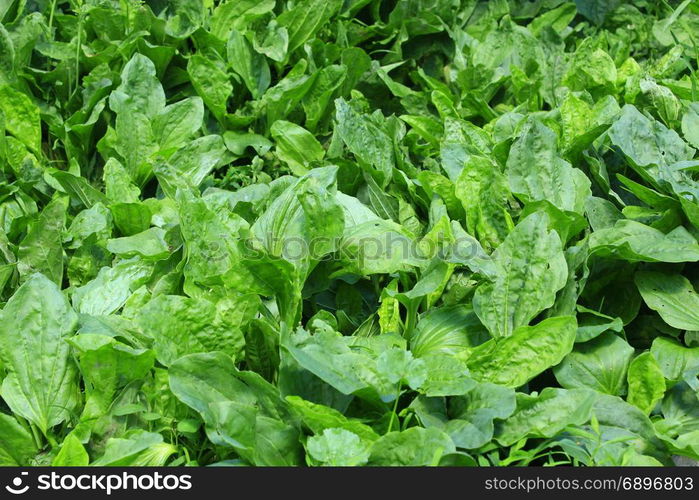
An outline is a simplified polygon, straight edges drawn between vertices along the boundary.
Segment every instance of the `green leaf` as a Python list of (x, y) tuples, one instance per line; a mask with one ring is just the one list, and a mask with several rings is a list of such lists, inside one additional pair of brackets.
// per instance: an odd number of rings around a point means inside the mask
[(694, 102), (689, 104), (682, 118), (681, 126), (684, 137), (690, 144), (696, 148), (699, 148), (699, 103)]
[(119, 467), (132, 466), (163, 466), (171, 455), (175, 453), (178, 449), (173, 445), (163, 442), (163, 438), (160, 434), (138, 430), (134, 430), (125, 437), (121, 438), (111, 438), (107, 442), (104, 454), (90, 465)]
[(490, 159), (474, 155), (466, 160), (455, 182), (455, 192), (462, 204), (466, 217), (467, 228), (470, 233), (477, 236), (487, 249), (497, 247), (507, 236), (514, 224), (508, 211), (511, 195), (506, 178), (499, 169)]
[(180, 400), (200, 414), (205, 421), (208, 438), (216, 444), (233, 448), (244, 458), (254, 465), (298, 465), (300, 447), (298, 431), (292, 424), (284, 401), (280, 399), (277, 389), (252, 372), (239, 372), (230, 357), (219, 352), (184, 356), (171, 365), (169, 373), (171, 390)]
[(646, 271), (642, 271), (635, 274), (635, 282), (646, 304), (660, 315), (666, 323), (673, 327), (688, 330), (699, 330), (699, 298), (690, 281), (680, 275)]
[(209, 59), (199, 54), (195, 54), (189, 58), (187, 66), (187, 71), (191, 80), (192, 84), (207, 106), (218, 120), (223, 120), (227, 110), (227, 101), (232, 92), (233, 88), (225, 71), (220, 65)]
[(599, 256), (636, 262), (694, 262), (699, 260), (699, 245), (696, 240), (684, 227), (680, 226), (666, 234), (658, 230), (633, 220), (622, 219), (617, 221), (613, 227), (597, 230), (591, 234), (589, 242), (591, 252)]
[(480, 319), (494, 337), (507, 337), (517, 328), (527, 324), (543, 310), (553, 305), (556, 292), (565, 286), (567, 275), (567, 266), (560, 239), (556, 233), (548, 230), (548, 219), (544, 214), (534, 213), (519, 223), (492, 255), (496, 272), (494, 279), (479, 286), (473, 299), (474, 310)]
[(69, 434), (63, 442), (59, 452), (53, 460), (51, 464), (54, 467), (79, 466), (86, 467), (89, 463), (89, 456), (83, 445), (75, 435)]
[(377, 440), (372, 446), (369, 461), (369, 466), (437, 466), (442, 457), (456, 451), (453, 443), (447, 434), (437, 429), (427, 429), (414, 427), (404, 431), (388, 433)]
[(383, 183), (387, 182), (391, 175), (395, 161), (392, 141), (379, 118), (374, 115), (369, 116), (359, 112), (353, 102), (349, 103), (342, 98), (335, 99), (336, 114), (335, 118), (337, 122), (335, 131), (349, 150), (355, 155), (360, 162), (372, 167), (381, 174)]
[(19, 424), (15, 418), (0, 412), (0, 465), (5, 466), (28, 466), (30, 461), (38, 452), (31, 433), (26, 428)]
[(471, 308), (464, 305), (458, 305), (431, 309), (421, 316), (410, 339), (411, 350), (415, 356), (419, 358), (431, 354), (440, 353), (455, 354), (481, 343), (488, 339), (488, 334)]
[(643, 178), (647, 178), (657, 176), (658, 169), (677, 162), (693, 158), (694, 150), (685, 143), (674, 130), (669, 129), (658, 122), (650, 119), (641, 114), (635, 106), (628, 104), (622, 108), (621, 115), (612, 125), (608, 132), (611, 142), (620, 149)]
[(443, 398), (429, 398), (419, 397), (410, 405), (415, 410), (423, 425), (428, 428), (435, 427), (447, 433), (457, 447), (468, 449), (480, 448), (492, 440), (494, 432), (494, 419), (504, 419), (508, 417), (514, 412), (516, 405), (514, 390), (488, 383), (476, 384), (469, 392), (462, 396), (448, 399), (448, 405)]
[(230, 33), (227, 44), (227, 56), (228, 62), (231, 67), (242, 79), (254, 99), (259, 98), (266, 91), (270, 84), (271, 79), (270, 70), (265, 57), (254, 50), (244, 35), (234, 29)]
[(314, 434), (320, 434), (327, 429), (344, 429), (359, 437), (364, 441), (375, 441), (379, 437), (373, 429), (357, 420), (348, 418), (338, 411), (329, 407), (307, 401), (297, 396), (290, 396), (285, 397), (291, 409)]
[(649, 414), (664, 395), (666, 388), (664, 376), (660, 366), (651, 352), (645, 352), (634, 358), (629, 366), (627, 378), (628, 380), (628, 392), (627, 401), (637, 407), (647, 415)]
[(589, 421), (596, 398), (595, 392), (587, 389), (563, 389), (547, 387), (539, 394), (528, 395), (522, 394), (517, 394), (517, 409), (509, 418), (500, 422), (496, 426), (495, 438), (502, 446), (509, 446), (525, 438), (540, 438), (556, 436), (569, 425), (579, 425)]
[(41, 213), (36, 222), (19, 245), (17, 267), (21, 277), (25, 279), (34, 273), (42, 273), (55, 283), (61, 284), (63, 280), (63, 249), (61, 243), (66, 220), (67, 200), (63, 198), (59, 198), (48, 204)]
[(309, 455), (315, 460), (324, 465), (331, 466), (358, 466), (366, 464), (369, 458), (370, 453), (369, 448), (357, 435), (345, 429), (332, 428), (323, 430), (322, 435), (309, 437), (306, 446)]
[(112, 267), (103, 267), (99, 272), (97, 277), (85, 285), (74, 290), (72, 301), (74, 307), (80, 314), (105, 315), (113, 313), (123, 306), (127, 299), (131, 296), (132, 292), (145, 283), (152, 273), (152, 264), (136, 258), (119, 262)]
[(289, 36), (289, 54), (302, 45), (304, 42), (314, 36), (317, 31), (339, 10), (342, 5), (340, 0), (302, 0), (294, 4), (293, 8), (285, 11), (277, 18), (280, 25), (287, 28)]
[(41, 274), (32, 274), (7, 302), (1, 314), (0, 339), (0, 358), (8, 372), (0, 390), (3, 398), (14, 413), (30, 421), (45, 434), (53, 427), (69, 419), (79, 400), (79, 389), (76, 367), (70, 355), (70, 347), (66, 341), (74, 332), (77, 326), (77, 316), (56, 284)]
[(511, 336), (488, 341), (474, 349), (467, 363), (473, 377), (478, 380), (511, 387), (519, 387), (543, 371), (558, 364), (572, 349), (575, 340), (577, 325), (575, 318), (570, 316), (548, 318), (533, 326), (523, 326), (516, 329)]
[(0, 110), (4, 115), (4, 128), (35, 153), (40, 153), (42, 136), (41, 133), (41, 124), (39, 108), (36, 105), (26, 94), (6, 85), (0, 85)]
[(138, 112), (149, 118), (153, 118), (162, 111), (165, 106), (165, 94), (161, 84), (156, 75), (156, 68), (152, 61), (146, 56), (136, 53), (123, 68), (121, 75), (121, 84), (110, 94), (109, 103), (111, 109), (120, 115)]
[(310, 162), (321, 161), (325, 155), (325, 151), (320, 144), (312, 134), (302, 127), (288, 121), (278, 120), (272, 126), (270, 131), (275, 141), (277, 154), (278, 158), (287, 163), (294, 174), (299, 175), (307, 174)]
[(586, 199), (590, 196), (590, 182), (581, 170), (574, 168), (557, 154), (557, 137), (552, 130), (537, 121), (531, 121), (511, 147), (507, 162), (507, 170), (510, 188), (523, 202), (527, 203), (544, 200), (548, 201), (561, 210), (582, 213)]
[(666, 379), (673, 381), (680, 380), (685, 372), (695, 367), (699, 366), (699, 347), (690, 348), (683, 346), (674, 340), (663, 337), (658, 337), (653, 342), (651, 348), (651, 353), (658, 363), (662, 372)]
[(139, 312), (138, 323), (145, 334), (154, 340), (153, 348), (159, 362), (167, 367), (183, 355), (202, 352), (221, 351), (234, 358), (239, 357), (245, 345), (245, 339), (241, 329), (257, 311), (258, 301), (257, 297), (252, 295), (223, 298), (216, 302), (203, 299), (197, 299), (171, 295), (159, 295), (146, 304)]
[(160, 146), (161, 150), (169, 150), (178, 148), (185, 144), (201, 127), (204, 115), (204, 107), (203, 100), (197, 96), (193, 96), (182, 100), (164, 107), (153, 119), (152, 125), (154, 137)]
[(556, 379), (562, 387), (570, 389), (577, 388), (590, 388), (602, 393), (614, 395), (622, 395), (626, 393), (627, 371), (635, 350), (624, 340), (611, 332), (605, 332), (590, 341), (576, 345), (575, 349), (563, 359), (561, 363), (553, 369)]
[(111, 337), (97, 333), (75, 335), (68, 341), (75, 349), (86, 388), (86, 392), (92, 403), (98, 405), (103, 413), (107, 413), (118, 391), (130, 383), (140, 380), (147, 376), (154, 365), (155, 355), (152, 350), (133, 348)]
[(411, 352), (398, 348), (392, 348), (379, 355), (376, 362), (376, 366), (378, 373), (387, 379), (390, 383), (395, 384), (405, 383), (414, 389), (420, 388), (428, 376), (427, 367), (424, 361), (419, 359), (414, 359)]

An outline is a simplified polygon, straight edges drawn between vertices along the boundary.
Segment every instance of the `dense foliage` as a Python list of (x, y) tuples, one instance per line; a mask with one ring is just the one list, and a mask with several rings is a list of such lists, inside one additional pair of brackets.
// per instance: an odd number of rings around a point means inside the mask
[(457, 0), (12, 0), (0, 2), (0, 362), (0, 465), (203, 465), (214, 464), (291, 465), (672, 465), (679, 455), (699, 460), (699, 159), (698, 3), (665, 1)]

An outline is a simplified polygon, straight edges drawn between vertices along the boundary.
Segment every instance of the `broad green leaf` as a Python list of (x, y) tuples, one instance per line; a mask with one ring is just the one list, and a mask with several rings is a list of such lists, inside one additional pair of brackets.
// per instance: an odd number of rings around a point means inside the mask
[(431, 309), (421, 317), (410, 340), (411, 350), (418, 358), (426, 355), (438, 353), (455, 354), (481, 343), (488, 339), (488, 334), (471, 308), (464, 305), (453, 306)]
[(293, 123), (287, 121), (279, 120), (272, 125), (270, 131), (275, 141), (277, 154), (278, 158), (287, 163), (292, 171), (297, 175), (303, 175), (308, 172), (309, 164), (314, 161), (319, 161), (323, 159), (325, 152), (321, 145), (313, 135), (305, 129)]
[(514, 226), (512, 219), (508, 211), (511, 194), (505, 177), (491, 160), (474, 154), (466, 160), (455, 182), (455, 191), (463, 206), (466, 217), (466, 226), (469, 232), (478, 237), (486, 248), (495, 248), (503, 241)]
[(372, 167), (381, 174), (384, 185), (392, 174), (392, 168), (395, 164), (395, 160), (392, 141), (382, 122), (383, 117), (379, 118), (375, 115), (370, 116), (359, 112), (353, 103), (349, 103), (341, 98), (335, 100), (336, 113), (335, 118), (337, 122), (335, 131), (349, 150), (355, 155), (360, 162)]
[(95, 333), (75, 335), (68, 342), (74, 347), (86, 388), (86, 394), (92, 399), (91, 403), (98, 405), (102, 413), (107, 413), (118, 391), (128, 384), (142, 379), (147, 376), (154, 365), (155, 355), (153, 351), (148, 349), (136, 349), (122, 343), (111, 337)]
[(696, 148), (699, 148), (699, 103), (694, 102), (689, 104), (682, 117), (681, 127), (684, 137), (690, 144)]
[(570, 316), (547, 318), (534, 326), (520, 326), (508, 337), (490, 340), (474, 349), (467, 363), (473, 377), (477, 380), (494, 383), (508, 387), (519, 387), (540, 373), (558, 364), (572, 349), (575, 340), (577, 325), (575, 318)]
[(332, 166), (314, 169), (285, 190), (273, 201), (251, 228), (253, 234), (269, 255), (282, 258), (294, 263), (304, 274), (310, 262), (320, 259), (335, 249), (344, 227), (344, 219), (342, 207), (338, 203), (335, 196), (337, 168)]
[(666, 379), (673, 381), (680, 380), (686, 371), (699, 366), (699, 347), (688, 348), (671, 339), (663, 337), (658, 337), (653, 342), (651, 348), (651, 353), (658, 363), (662, 372)]
[(628, 380), (628, 392), (627, 401), (637, 407), (647, 415), (652, 411), (655, 406), (662, 398), (666, 390), (666, 386), (664, 376), (658, 363), (651, 352), (645, 352), (634, 358), (629, 366), (627, 378)]
[(39, 108), (26, 94), (0, 82), (0, 111), (4, 116), (4, 128), (13, 135), (29, 149), (38, 154), (41, 150), (41, 124)]
[(699, 330), (699, 298), (690, 281), (681, 275), (646, 271), (640, 271), (635, 276), (635, 282), (647, 306), (656, 311), (667, 324), (676, 328), (688, 330)]
[(699, 245), (696, 240), (684, 227), (680, 226), (667, 234), (636, 221), (625, 219), (617, 221), (613, 227), (597, 230), (591, 234), (589, 242), (591, 252), (599, 256), (624, 260), (632, 262), (694, 262), (699, 260)]
[(298, 465), (300, 447), (298, 430), (292, 425), (285, 403), (280, 398), (276, 389), (252, 372), (239, 372), (230, 357), (220, 352), (187, 355), (173, 363), (169, 372), (171, 389), (180, 400), (200, 414), (206, 423), (208, 438), (218, 445), (232, 447), (249, 462), (256, 465)]
[(310, 437), (306, 443), (306, 447), (309, 455), (316, 461), (328, 466), (356, 466), (363, 465), (368, 461), (370, 453), (368, 445), (362, 442), (359, 436), (345, 429), (334, 428), (324, 429), (323, 434)]
[(322, 28), (337, 11), (341, 8), (342, 4), (341, 0), (301, 0), (293, 5), (293, 8), (285, 11), (278, 17), (278, 21), (281, 26), (287, 28), (289, 37), (289, 54), (302, 45), (305, 41), (314, 36), (317, 31)]
[(19, 245), (17, 267), (21, 277), (25, 279), (34, 273), (41, 273), (57, 284), (61, 284), (63, 279), (63, 250), (61, 244), (66, 218), (67, 202), (66, 198), (59, 198), (48, 204), (41, 213), (33, 226)]
[(166, 165), (157, 165), (154, 170), (163, 190), (169, 197), (174, 198), (177, 188), (189, 189), (198, 187), (210, 172), (229, 158), (222, 138), (218, 135), (208, 135), (189, 142), (170, 157)]
[(590, 388), (602, 393), (614, 395), (622, 395), (626, 393), (627, 371), (635, 350), (624, 340), (611, 332), (605, 332), (590, 341), (576, 345), (575, 349), (563, 359), (561, 363), (553, 369), (556, 379), (562, 387), (570, 389), (577, 388)]
[(697, 394), (686, 382), (680, 382), (669, 389), (662, 403), (661, 407), (664, 420), (655, 423), (656, 430), (665, 435), (674, 438), (694, 432), (699, 431), (699, 405), (697, 405)]
[(155, 65), (148, 57), (136, 53), (123, 68), (121, 75), (121, 83), (111, 94), (109, 100), (110, 108), (121, 116), (136, 112), (140, 113), (149, 118), (153, 118), (165, 108), (165, 95), (161, 84), (156, 75)]
[(404, 431), (385, 434), (374, 443), (371, 448), (371, 455), (369, 459), (369, 466), (437, 466), (442, 456), (455, 452), (455, 447), (448, 435), (437, 429), (427, 429), (414, 427)]
[(466, 393), (474, 387), (475, 381), (470, 378), (470, 374), (466, 364), (457, 358), (445, 353), (436, 353), (432, 354), (427, 354), (418, 360), (424, 362), (425, 372), (425, 380), (419, 386), (420, 392), (430, 397), (437, 396), (447, 396), (460, 395)]
[(203, 100), (197, 96), (193, 96), (182, 100), (164, 107), (153, 119), (152, 125), (154, 137), (161, 149), (166, 151), (172, 149), (178, 148), (185, 144), (201, 127), (204, 115), (204, 107)]
[(123, 306), (127, 299), (131, 296), (132, 292), (145, 283), (152, 273), (152, 264), (135, 257), (129, 260), (124, 260), (111, 267), (103, 267), (99, 272), (96, 278), (85, 285), (74, 290), (72, 302), (77, 312), (84, 314), (99, 315), (105, 315), (113, 313)]
[(298, 415), (305, 425), (315, 434), (320, 434), (327, 429), (343, 429), (349, 431), (358, 436), (365, 441), (374, 441), (379, 437), (373, 429), (367, 425), (362, 423), (358, 420), (348, 418), (338, 411), (329, 407), (307, 401), (297, 396), (287, 396), (286, 400), (289, 404), (292, 412)]
[(229, 34), (232, 29), (245, 29), (253, 20), (266, 14), (274, 9), (275, 5), (275, 0), (228, 0), (230, 1), (221, 2), (215, 7), (211, 19), (211, 33), (224, 42), (228, 40)]
[(590, 181), (582, 171), (573, 167), (557, 154), (557, 137), (552, 130), (537, 121), (531, 121), (512, 146), (507, 161), (507, 171), (510, 189), (525, 203), (547, 200), (560, 210), (582, 213), (586, 199), (590, 196)]
[(74, 332), (77, 326), (77, 316), (56, 284), (43, 275), (37, 273), (30, 276), (8, 301), (1, 314), (0, 339), (0, 358), (8, 374), (3, 381), (1, 391), (2, 397), (14, 413), (25, 418), (35, 425), (45, 434), (53, 427), (69, 419), (79, 400), (79, 389), (76, 367), (70, 354), (70, 347), (66, 341)]
[(447, 402), (442, 398), (428, 398), (420, 397), (411, 404), (424, 426), (428, 428), (435, 427), (447, 433), (457, 447), (468, 449), (479, 448), (492, 440), (494, 432), (494, 419), (506, 419), (514, 412), (516, 405), (514, 390), (493, 384), (482, 383), (475, 386), (463, 396), (451, 398)]
[(377, 372), (388, 380), (392, 384), (404, 384), (408, 385), (413, 389), (419, 389), (428, 377), (428, 366), (422, 359), (414, 359), (411, 352), (395, 347), (382, 352), (379, 356), (376, 361)]
[(30, 431), (18, 423), (16, 419), (11, 416), (0, 412), (0, 466), (27, 466), (29, 462), (38, 452), (36, 445)]
[(553, 231), (548, 230), (548, 219), (544, 214), (535, 213), (521, 221), (492, 255), (495, 266), (495, 275), (494, 280), (481, 284), (476, 291), (473, 301), (474, 310), (480, 319), (494, 337), (507, 337), (517, 328), (527, 324), (542, 311), (553, 305), (556, 292), (565, 285), (567, 278), (567, 266), (559, 236)]
[(187, 65), (187, 71), (194, 87), (207, 106), (218, 120), (222, 120), (227, 110), (227, 101), (232, 92), (232, 87), (227, 74), (221, 65), (199, 54), (195, 54), (191, 56)]
[(163, 466), (171, 455), (178, 451), (175, 446), (164, 442), (161, 434), (139, 430), (134, 430), (124, 437), (120, 438), (112, 438), (107, 441), (106, 448), (103, 456), (94, 461), (91, 465), (119, 467), (130, 466)]
[(245, 345), (245, 341), (242, 328), (257, 311), (258, 301), (257, 297), (250, 295), (239, 297), (223, 298), (217, 302), (171, 295), (159, 295), (144, 306), (139, 313), (138, 322), (144, 334), (152, 338), (154, 342), (153, 347), (159, 362), (167, 367), (183, 355), (201, 352), (221, 351), (235, 358), (239, 357)]
[(124, 258), (130, 258), (136, 256), (142, 257), (147, 260), (160, 260), (168, 257), (171, 251), (165, 237), (167, 232), (160, 228), (151, 228), (143, 232), (127, 237), (111, 239), (107, 241), (106, 248), (111, 252)]
[(642, 178), (654, 182), (653, 178), (659, 176), (667, 166), (680, 161), (692, 159), (695, 151), (685, 143), (674, 130), (666, 128), (664, 125), (641, 114), (635, 106), (628, 104), (622, 110), (620, 117), (612, 125), (608, 132), (610, 138), (613, 144), (620, 148)]
[(58, 453), (51, 463), (53, 467), (79, 466), (86, 467), (89, 463), (89, 456), (83, 445), (75, 435), (69, 434), (63, 442)]
[(270, 70), (265, 57), (254, 50), (248, 41), (242, 33), (233, 29), (230, 33), (227, 44), (227, 58), (230, 66), (242, 79), (254, 99), (259, 98), (269, 86), (271, 81)]
[(503, 446), (509, 446), (525, 438), (533, 438), (552, 437), (557, 435), (569, 425), (581, 425), (590, 419), (593, 405), (596, 400), (596, 392), (586, 389), (563, 389), (547, 387), (539, 394), (532, 395), (522, 394), (517, 394), (517, 408), (511, 416), (496, 425), (495, 439)]

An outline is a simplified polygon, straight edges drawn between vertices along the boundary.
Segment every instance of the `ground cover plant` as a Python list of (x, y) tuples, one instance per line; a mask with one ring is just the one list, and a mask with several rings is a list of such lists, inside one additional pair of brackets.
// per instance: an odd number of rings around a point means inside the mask
[(679, 459), (699, 459), (699, 160), (698, 3), (666, 1), (382, 0), (4, 0), (0, 7), (0, 465), (671, 465)]

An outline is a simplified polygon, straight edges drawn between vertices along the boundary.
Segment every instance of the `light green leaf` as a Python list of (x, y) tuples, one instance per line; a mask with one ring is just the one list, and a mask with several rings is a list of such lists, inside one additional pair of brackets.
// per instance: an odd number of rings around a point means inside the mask
[(591, 252), (599, 256), (624, 260), (632, 262), (695, 262), (699, 260), (699, 245), (696, 240), (684, 227), (680, 226), (666, 234), (656, 229), (633, 220), (623, 219), (617, 221), (613, 227), (601, 229), (593, 232), (590, 236), (589, 243)]
[(245, 345), (245, 341), (242, 328), (257, 311), (258, 298), (252, 295), (224, 298), (217, 302), (172, 295), (160, 295), (154, 298), (141, 309), (137, 321), (144, 333), (155, 340), (153, 346), (159, 362), (167, 367), (183, 355), (201, 352), (221, 351), (234, 358), (239, 357)]
[(41, 149), (41, 124), (39, 108), (31, 100), (26, 94), (6, 85), (0, 85), (0, 110), (4, 115), (4, 128), (35, 153), (40, 153)]
[(658, 363), (651, 352), (645, 352), (636, 357), (629, 366), (627, 378), (628, 378), (628, 394), (627, 401), (637, 407), (647, 415), (651, 412), (656, 405), (662, 398), (665, 392), (666, 386), (664, 376)]
[(56, 284), (41, 274), (35, 274), (30, 276), (8, 301), (0, 316), (0, 358), (8, 372), (2, 384), (1, 395), (14, 413), (25, 418), (34, 424), (45, 434), (54, 426), (68, 420), (78, 403), (80, 391), (77, 378), (77, 369), (70, 355), (70, 347), (66, 341), (77, 328), (77, 316)]
[(243, 34), (234, 29), (230, 33), (227, 45), (227, 58), (230, 66), (242, 79), (254, 99), (258, 99), (266, 91), (270, 84), (271, 79), (270, 70), (265, 57), (254, 50)]
[(345, 429), (331, 428), (324, 430), (321, 435), (310, 437), (307, 442), (306, 447), (309, 454), (313, 459), (327, 466), (358, 466), (366, 464), (369, 458), (370, 453), (368, 445), (362, 442), (359, 436)]
[(635, 350), (624, 340), (611, 332), (605, 332), (590, 341), (576, 345), (575, 349), (563, 359), (561, 363), (553, 369), (556, 379), (562, 387), (571, 389), (576, 388), (590, 388), (602, 393), (614, 395), (622, 395), (626, 393), (626, 385), (627, 371)]
[(660, 315), (667, 324), (676, 328), (687, 330), (699, 330), (699, 298), (690, 281), (681, 275), (646, 271), (642, 271), (635, 274), (635, 282), (646, 304)]
[(387, 433), (373, 444), (369, 461), (369, 466), (438, 466), (441, 457), (456, 451), (454, 444), (447, 434), (437, 429), (426, 429), (418, 427), (414, 427), (404, 431)]
[(83, 445), (75, 435), (69, 434), (62, 443), (60, 450), (53, 460), (51, 464), (54, 467), (79, 466), (86, 467), (89, 463), (89, 456)]
[(33, 273), (42, 273), (55, 283), (61, 284), (63, 279), (63, 249), (61, 244), (66, 218), (67, 198), (58, 198), (47, 205), (41, 213), (33, 226), (19, 245), (17, 267), (21, 277), (25, 279)]
[(0, 466), (27, 466), (29, 462), (38, 452), (32, 436), (29, 430), (19, 424), (15, 418), (4, 413), (0, 413)]
[(325, 154), (324, 150), (320, 144), (312, 134), (302, 127), (288, 121), (278, 120), (272, 126), (270, 131), (275, 141), (277, 154), (278, 158), (287, 163), (294, 174), (299, 175), (305, 175), (308, 171), (309, 163), (322, 160)]
[(474, 310), (480, 319), (494, 337), (507, 337), (517, 328), (528, 323), (542, 311), (553, 305), (557, 291), (563, 288), (567, 280), (567, 266), (560, 238), (556, 232), (548, 230), (548, 217), (540, 213), (534, 213), (519, 223), (492, 255), (495, 266), (495, 275), (494, 279), (479, 286), (473, 299)]
[(691, 348), (683, 346), (676, 341), (665, 337), (658, 337), (653, 342), (651, 348), (651, 353), (658, 363), (662, 372), (666, 379), (673, 381), (680, 380), (686, 371), (693, 368), (699, 367), (699, 347), (695, 347)]
[(563, 389), (547, 387), (538, 395), (517, 394), (517, 410), (507, 419), (499, 422), (496, 426), (495, 438), (502, 446), (509, 446), (525, 438), (534, 438), (553, 437), (570, 425), (579, 425), (587, 422), (590, 418), (593, 405), (596, 399), (596, 392), (586, 389)]
[(520, 386), (545, 370), (558, 364), (572, 349), (575, 340), (577, 325), (575, 318), (571, 316), (547, 318), (534, 326), (521, 326), (514, 331), (511, 336), (488, 341), (474, 349), (467, 363), (473, 377), (478, 380), (515, 388)]
[(589, 179), (582, 171), (573, 167), (557, 154), (557, 136), (553, 131), (534, 119), (524, 130), (511, 147), (507, 162), (507, 170), (510, 188), (525, 203), (547, 200), (560, 210), (583, 213), (586, 199), (591, 195)]

